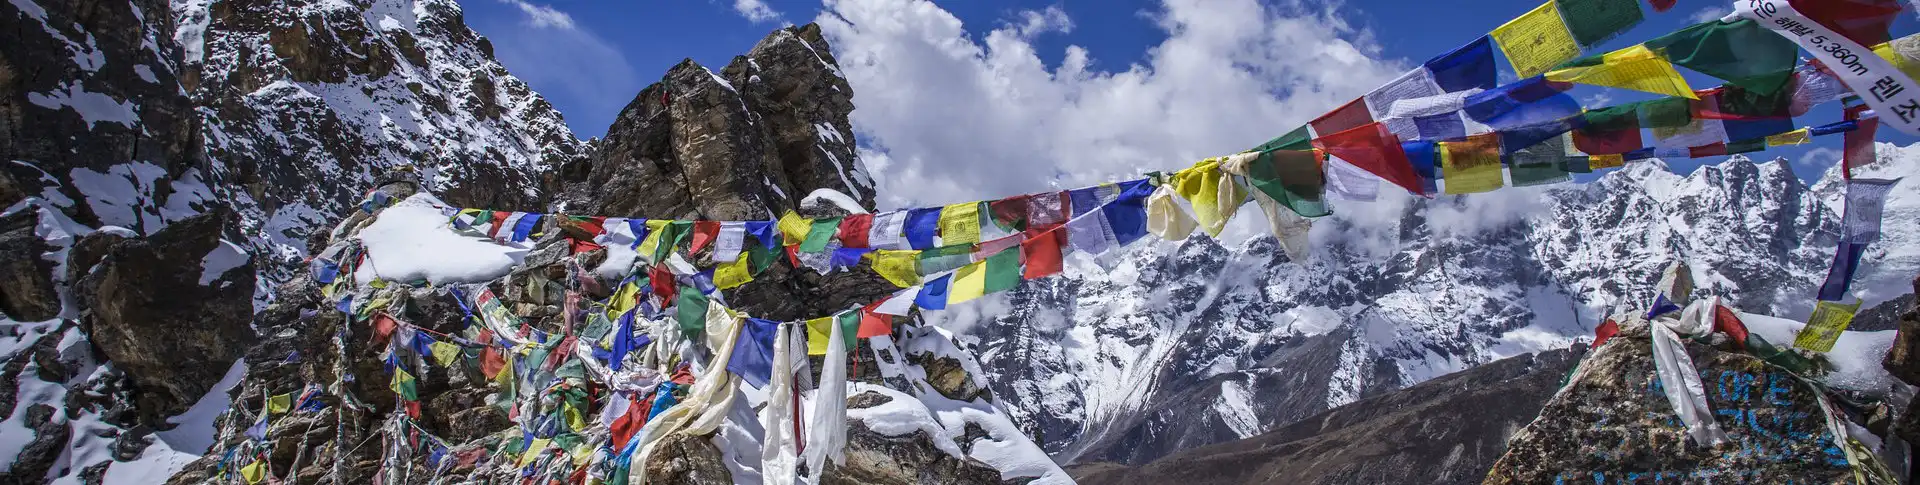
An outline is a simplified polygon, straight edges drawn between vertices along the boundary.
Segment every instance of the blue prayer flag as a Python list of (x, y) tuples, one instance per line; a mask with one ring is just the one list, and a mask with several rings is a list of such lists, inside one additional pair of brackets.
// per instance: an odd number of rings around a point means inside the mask
[(948, 299), (949, 287), (952, 275), (948, 273), (925, 284), (913, 303), (918, 307), (931, 310), (940, 310), (945, 308)]
[(927, 249), (935, 247), (934, 237), (937, 233), (941, 208), (920, 208), (909, 211), (905, 224), (905, 233), (912, 249)]
[(1485, 89), (1493, 89), (1498, 81), (1490, 36), (1483, 36), (1465, 45), (1427, 61), (1424, 65), (1432, 74), (1435, 81), (1444, 91), (1453, 92), (1476, 88)]
[(767, 249), (771, 250), (779, 247), (781, 242), (775, 233), (776, 223), (769, 221), (749, 221), (744, 224), (745, 229), (745, 233), (751, 235), (763, 245)]
[(1436, 144), (1431, 141), (1411, 141), (1402, 143), (1402, 147), (1414, 169), (1415, 174), (1420, 177), (1424, 192), (1429, 193), (1438, 193), (1437, 183), (1438, 173), (1435, 148)]
[(1824, 301), (1842, 302), (1848, 297), (1851, 281), (1866, 248), (1867, 244), (1859, 244), (1842, 241), (1836, 249), (1836, 253), (1825, 281), (1819, 290), (1818, 299)]
[(1682, 308), (1670, 301), (1666, 295), (1663, 293), (1656, 296), (1651, 308), (1645, 316), (1645, 318), (1650, 320), (1668, 313), (1681, 311)]
[(518, 220), (511, 236), (511, 240), (517, 242), (525, 241), (537, 226), (543, 215), (537, 214), (527, 214)]
[(646, 225), (647, 219), (627, 219), (629, 229), (634, 235), (634, 239), (629, 248), (637, 248), (648, 235), (649, 231)]
[(747, 383), (756, 388), (765, 388), (770, 382), (774, 352), (774, 341), (777, 335), (779, 322), (754, 318), (748, 318), (742, 328), (742, 334), (737, 339), (732, 358), (725, 367), (731, 372), (740, 376)]
[(1120, 183), (1121, 194), (1102, 211), (1107, 219), (1120, 246), (1124, 246), (1146, 235), (1146, 200), (1154, 190), (1154, 186), (1145, 179)]

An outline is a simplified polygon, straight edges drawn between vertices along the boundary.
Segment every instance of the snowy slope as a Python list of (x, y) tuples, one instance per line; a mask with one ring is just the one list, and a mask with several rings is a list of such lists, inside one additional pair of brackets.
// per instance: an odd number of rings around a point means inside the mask
[[(1342, 205), (1314, 228), (1315, 254), (1306, 262), (1288, 262), (1270, 236), (1257, 236), (1229, 247), (1204, 238), (1137, 245), (1112, 271), (1084, 264), (1063, 277), (1029, 283), (980, 312), (955, 312), (942, 323), (977, 341), (995, 390), (1021, 425), (1063, 463), (1105, 461), (1140, 463), (1173, 451), (1257, 434), (1335, 406), (1505, 357), (1569, 345), (1585, 338), (1608, 310), (1645, 301), (1661, 267), (1674, 258), (1691, 263), (1700, 294), (1719, 294), (1744, 311), (1804, 320), (1830, 260), (1839, 229), (1837, 170), (1810, 189), (1780, 160), (1758, 163), (1739, 156), (1681, 176), (1657, 160), (1632, 164), (1589, 184), (1517, 189), (1473, 196)], [(1889, 196), (1884, 238), (1868, 251), (1855, 290), (1871, 306), (1903, 294), (1920, 267), (1920, 179), (1908, 178)], [(1861, 175), (1891, 179), (1920, 171), (1920, 147), (1881, 146), (1881, 160)]]

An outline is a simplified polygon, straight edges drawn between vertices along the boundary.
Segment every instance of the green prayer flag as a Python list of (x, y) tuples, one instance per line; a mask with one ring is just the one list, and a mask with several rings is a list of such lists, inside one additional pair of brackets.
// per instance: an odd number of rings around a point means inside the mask
[(750, 273), (754, 275), (760, 274), (772, 266), (776, 259), (776, 253), (772, 250), (760, 244), (748, 244), (745, 249), (747, 254)]
[(1533, 145), (1514, 151), (1511, 155), (1511, 163), (1509, 174), (1515, 187), (1547, 184), (1569, 181), (1570, 177), (1563, 167), (1566, 156), (1565, 136), (1555, 136)]
[(1331, 213), (1323, 198), (1324, 186), (1324, 176), (1314, 152), (1307, 150), (1276, 150), (1262, 153), (1258, 158), (1248, 164), (1246, 178), (1253, 187), (1303, 217), (1321, 217)]
[(655, 250), (654, 262), (662, 262), (682, 245), (686, 242), (692, 230), (693, 221), (673, 221), (662, 227), (663, 233)]
[(1644, 128), (1670, 128), (1686, 126), (1692, 122), (1691, 108), (1688, 100), (1684, 98), (1672, 97), (1642, 101), (1635, 104), (1639, 122)]
[(408, 401), (419, 401), (417, 390), (416, 380), (411, 374), (407, 373), (404, 369), (396, 367), (394, 373), (391, 385), (391, 389), (402, 399)]
[(835, 323), (840, 325), (841, 334), (847, 350), (851, 352), (857, 349), (859, 328), (861, 317), (861, 311), (847, 311), (835, 316)]
[(1644, 18), (1638, 0), (1554, 0), (1574, 39), (1582, 48), (1589, 48), (1611, 39), (1641, 22)]
[(918, 272), (921, 277), (953, 270), (972, 263), (973, 244), (961, 244), (928, 249), (920, 251), (918, 262)]
[(1018, 246), (1004, 250), (986, 259), (984, 293), (992, 293), (1009, 290), (1017, 286), (1021, 280), (1020, 252)]
[(704, 332), (706, 315), (709, 303), (708, 295), (703, 294), (696, 288), (685, 286), (681, 286), (678, 291), (678, 295), (676, 303), (678, 324), (683, 334), (691, 338), (699, 335)]
[(1587, 156), (1567, 156), (1562, 161), (1562, 167), (1566, 172), (1573, 173), (1592, 173), (1592, 169), (1590, 163), (1590, 158)]
[(1728, 85), (1716, 91), (1712, 96), (1717, 99), (1717, 111), (1722, 117), (1735, 119), (1752, 118), (1783, 118), (1791, 116), (1791, 106), (1793, 99), (1793, 90), (1781, 89), (1769, 94), (1747, 89), (1734, 85)]
[(813, 220), (807, 236), (797, 249), (802, 252), (815, 253), (824, 251), (829, 243), (837, 233), (838, 227), (842, 218), (838, 217)]
[(1584, 129), (1595, 131), (1614, 131), (1626, 129), (1639, 130), (1639, 120), (1635, 104), (1625, 104), (1600, 109), (1587, 111), (1583, 114), (1584, 118)]
[(1647, 47), (1664, 56), (1674, 64), (1725, 80), (1732, 84), (1769, 96), (1783, 88), (1791, 77), (1796, 63), (1799, 49), (1795, 43), (1750, 19), (1742, 19), (1734, 22), (1710, 21), (1698, 24), (1646, 42)]
[(1275, 138), (1249, 151), (1259, 151), (1264, 152), (1278, 150), (1310, 150), (1312, 138), (1307, 125), (1303, 125), (1287, 133)]

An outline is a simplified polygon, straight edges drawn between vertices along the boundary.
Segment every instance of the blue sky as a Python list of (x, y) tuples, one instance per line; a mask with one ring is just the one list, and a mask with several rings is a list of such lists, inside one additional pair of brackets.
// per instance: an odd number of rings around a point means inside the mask
[[(1539, 0), (1480, 0), (1458, 3), (1358, 0), (1345, 2), (1226, 0), (977, 0), (928, 3), (899, 0), (668, 0), (466, 0), (468, 23), (492, 39), (502, 62), (560, 108), (579, 137), (599, 136), (631, 96), (685, 57), (717, 70), (782, 24), (828, 20), (828, 33), (856, 91), (855, 135), (872, 148), (862, 158), (886, 184), (934, 186), (927, 197), (971, 195), (989, 197), (1183, 166), (1192, 159), (1244, 149), (1354, 97), (1424, 59), (1470, 41), (1539, 4)], [(1598, 50), (1622, 48), (1724, 13), (1731, 1), (1685, 1), (1669, 13), (1646, 12), (1648, 20)], [(1796, 161), (1796, 172), (1810, 180), (1837, 158), (1838, 136), (1807, 145), (1751, 154), (1757, 160), (1780, 156)], [(1573, 93), (1593, 106), (1646, 98), (1631, 91), (1582, 87)], [(1039, 182), (1004, 184), (967, 174), (1006, 166)], [(1838, 109), (1829, 104), (1795, 121), (1804, 126), (1838, 120)], [(1667, 161), (1679, 173), (1725, 157)], [(1880, 140), (1906, 144), (1915, 140), (1883, 127)], [(1720, 81), (1688, 72), (1695, 89), (1718, 85)], [(1084, 67), (1067, 68), (1070, 48), (1084, 51)], [(1893, 30), (1897, 37), (1917, 30), (1909, 14)], [(952, 112), (953, 123), (927, 123), (928, 114)], [(1012, 85), (1020, 99), (993, 100)], [(947, 79), (986, 78), (982, 86)], [(854, 58), (871, 60), (872, 67), (850, 66)], [(1099, 163), (1067, 160), (1098, 156)]]

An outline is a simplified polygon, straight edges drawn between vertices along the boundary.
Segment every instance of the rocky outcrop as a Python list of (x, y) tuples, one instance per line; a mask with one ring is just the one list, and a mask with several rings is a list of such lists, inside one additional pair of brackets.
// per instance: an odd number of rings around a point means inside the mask
[(1842, 448), (1863, 448), (1845, 432), (1847, 418), (1821, 396), (1823, 391), (1797, 375), (1746, 353), (1724, 351), (1699, 343), (1687, 343), (1687, 351), (1699, 373), (1708, 402), (1728, 442), (1710, 447), (1688, 439), (1684, 426), (1672, 411), (1657, 376), (1647, 321), (1629, 318), (1615, 337), (1596, 349), (1580, 366), (1563, 391), (1553, 397), (1539, 417), (1514, 437), (1505, 456), (1487, 473), (1486, 484), (1553, 483), (1560, 480), (1643, 480), (1765, 482), (1789, 479), (1797, 483), (1853, 483), (1856, 473), (1875, 476), (1870, 470), (1881, 466), (1873, 453), (1852, 453)]
[(1076, 465), (1071, 471), (1080, 483), (1135, 484), (1301, 485), (1306, 484), (1385, 483), (1478, 484), (1488, 467), (1502, 455), (1508, 436), (1534, 418), (1584, 352), (1584, 346), (1508, 358), (1339, 407), (1255, 437), (1184, 450), (1137, 467), (1105, 462)]
[(60, 299), (52, 276), (54, 264), (44, 256), (54, 250), (33, 230), (38, 217), (33, 212), (21, 212), (0, 218), (0, 312), (17, 321), (40, 321), (55, 317), (60, 311)]
[(254, 341), (251, 319), (255, 271), (250, 261), (235, 266), (217, 261), (219, 253), (233, 251), (236, 258), (244, 255), (223, 246), (220, 229), (231, 222), (232, 212), (214, 211), (178, 222), (149, 237), (122, 240), (109, 246), (94, 268), (75, 284), (75, 301), (83, 310), (79, 321), (95, 347), (134, 383), (136, 405), (148, 424), (163, 425), (165, 417), (181, 413), (208, 392)]

